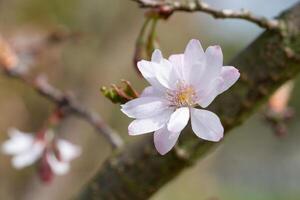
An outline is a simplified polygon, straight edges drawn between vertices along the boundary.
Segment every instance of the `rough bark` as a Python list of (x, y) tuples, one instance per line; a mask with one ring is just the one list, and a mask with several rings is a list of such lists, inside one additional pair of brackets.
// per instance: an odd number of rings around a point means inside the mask
[[(227, 92), (218, 97), (214, 103), (208, 108), (220, 116), (227, 134), (232, 129), (238, 126), (252, 113), (256, 111), (262, 103), (264, 103), (272, 92), (286, 81), (295, 77), (300, 71), (300, 2), (293, 7), (285, 12), (278, 18), (281, 20), (282, 33), (274, 31), (267, 31), (262, 34), (250, 45), (239, 54), (230, 64), (239, 68), (241, 75), (240, 80)], [(154, 148), (152, 136), (144, 138), (141, 142), (127, 145), (120, 151), (111, 156), (103, 165), (99, 171), (83, 190), (77, 199), (103, 199), (107, 200), (122, 199), (147, 199), (164, 185), (171, 180), (186, 168), (193, 165), (197, 159), (203, 158), (205, 154), (209, 152), (219, 144), (200, 140), (194, 136), (189, 128), (185, 133), (181, 135), (179, 145), (172, 151), (164, 156), (160, 156)]]

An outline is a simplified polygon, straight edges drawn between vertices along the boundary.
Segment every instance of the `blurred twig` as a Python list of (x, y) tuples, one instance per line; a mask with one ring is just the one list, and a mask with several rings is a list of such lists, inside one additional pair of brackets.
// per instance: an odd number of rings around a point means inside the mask
[(135, 46), (135, 49), (133, 61), (137, 71), (140, 74), (139, 70), (137, 68), (137, 62), (143, 59), (147, 60), (151, 59), (152, 52), (159, 46), (157, 41), (156, 30), (157, 25), (158, 21), (161, 17), (159, 13), (153, 12), (149, 12), (151, 13), (147, 13), (145, 20), (145, 21), (137, 38)]
[(74, 114), (80, 117), (88, 122), (101, 134), (106, 138), (113, 148), (118, 148), (123, 145), (123, 141), (119, 135), (105, 123), (101, 117), (97, 114), (87, 109), (72, 96), (64, 93), (47, 82), (46, 78), (43, 76), (39, 76), (35, 78), (31, 78), (25, 73), (16, 69), (18, 69), (18, 65), (22, 65), (22, 60), (18, 59), (14, 51), (10, 48), (9, 44), (0, 37), (0, 70), (1, 68), (4, 74), (11, 78), (15, 78), (33, 89), (40, 94), (55, 104), (66, 112)]
[(253, 23), (263, 28), (271, 30), (280, 30), (280, 25), (278, 20), (272, 19), (268, 19), (265, 17), (257, 16), (247, 10), (243, 9), (239, 11), (235, 11), (227, 9), (216, 9), (205, 3), (200, 0), (196, 0), (183, 2), (176, 1), (158, 0), (131, 0), (138, 3), (142, 8), (146, 8), (157, 9), (161, 10), (161, 13), (165, 13), (169, 15), (177, 11), (190, 12), (201, 12), (206, 13), (216, 18), (223, 18), (242, 19)]
[[(137, 39), (136, 42), (135, 46), (135, 50), (134, 54), (133, 61), (134, 66), (136, 66), (137, 62), (141, 60), (141, 58), (146, 57), (147, 57), (145, 49), (146, 44), (145, 37), (146, 30), (148, 26), (151, 21), (151, 18), (147, 17), (146, 17), (145, 21), (141, 29)], [(139, 70), (136, 67), (137, 71)]]

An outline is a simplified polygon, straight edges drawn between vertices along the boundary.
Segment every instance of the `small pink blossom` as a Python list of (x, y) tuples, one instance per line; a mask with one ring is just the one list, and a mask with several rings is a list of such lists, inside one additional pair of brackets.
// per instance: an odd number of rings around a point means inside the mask
[(35, 138), (32, 134), (27, 134), (16, 129), (10, 129), (9, 132), (10, 139), (5, 142), (2, 146), (2, 152), (9, 155), (13, 155), (12, 162), (13, 167), (17, 169), (21, 169), (28, 166), (33, 164), (39, 160), (40, 168), (40, 176), (44, 182), (49, 182), (52, 178), (53, 174), (60, 175), (66, 174), (70, 168), (70, 161), (74, 159), (80, 155), (81, 151), (80, 147), (76, 146), (65, 140), (61, 139), (55, 139), (54, 134), (50, 129), (45, 132), (38, 133)]
[(137, 63), (138, 68), (145, 79), (149, 82), (151, 86), (145, 88), (140, 97), (130, 101), (123, 105), (121, 111), (131, 118), (136, 118), (129, 126), (128, 129), (130, 135), (138, 135), (154, 131), (154, 143), (158, 152), (163, 155), (170, 151), (175, 144), (181, 132), (185, 128), (191, 116), (191, 123), (193, 132), (200, 138), (206, 140), (216, 142), (222, 138), (224, 130), (219, 118), (216, 114), (206, 110), (195, 108), (198, 105), (205, 108), (220, 94), (232, 86), (238, 79), (240, 75), (239, 71), (235, 68), (231, 66), (223, 66), (223, 55), (220, 46), (210, 46), (204, 51), (199, 41), (193, 39), (188, 44), (184, 53), (172, 55), (168, 59), (164, 59), (161, 52), (158, 49), (153, 52), (151, 61), (147, 61), (143, 60)]

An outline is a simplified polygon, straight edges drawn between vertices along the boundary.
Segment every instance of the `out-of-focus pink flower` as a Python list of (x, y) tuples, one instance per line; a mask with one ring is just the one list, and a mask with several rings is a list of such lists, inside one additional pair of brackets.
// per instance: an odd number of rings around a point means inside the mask
[(31, 134), (24, 133), (16, 129), (10, 129), (9, 132), (10, 139), (5, 142), (2, 146), (2, 152), (9, 155), (13, 155), (12, 162), (13, 167), (17, 169), (21, 169), (30, 165), (31, 165), (40, 159), (41, 178), (45, 181), (49, 181), (51, 178), (53, 173), (57, 175), (61, 175), (65, 174), (69, 171), (70, 167), (70, 161), (74, 159), (80, 155), (81, 151), (80, 147), (73, 144), (65, 140), (61, 139), (55, 139), (54, 134), (51, 130), (47, 130), (46, 132), (38, 133), (36, 137)]
[(154, 131), (154, 144), (159, 153), (163, 155), (170, 151), (175, 144), (181, 132), (187, 124), (191, 115), (191, 123), (194, 133), (199, 137), (205, 140), (217, 142), (223, 137), (224, 130), (219, 118), (217, 115), (209, 111), (195, 108), (198, 105), (205, 109), (215, 98), (215, 97), (229, 88), (237, 81), (240, 75), (239, 71), (235, 68), (231, 66), (223, 66), (223, 57), (221, 48), (218, 46), (210, 46), (204, 51), (199, 41), (193, 39), (188, 44), (184, 53), (172, 55), (168, 59), (164, 59), (160, 51), (156, 49), (153, 53), (151, 62), (143, 60), (138, 63), (138, 67), (141, 73), (151, 86), (145, 88), (140, 97), (130, 101), (123, 105), (121, 110), (129, 117), (136, 119), (129, 125), (128, 130), (130, 135), (138, 135)]
[(2, 67), (8, 70), (15, 67), (19, 62), (19, 61), (16, 55), (10, 46), (0, 35), (0, 67)]
[(281, 114), (285, 112), (287, 108), (289, 99), (290, 99), (291, 93), (293, 89), (294, 83), (291, 81), (289, 81), (279, 88), (272, 96), (269, 101), (269, 106), (270, 108), (273, 112)]

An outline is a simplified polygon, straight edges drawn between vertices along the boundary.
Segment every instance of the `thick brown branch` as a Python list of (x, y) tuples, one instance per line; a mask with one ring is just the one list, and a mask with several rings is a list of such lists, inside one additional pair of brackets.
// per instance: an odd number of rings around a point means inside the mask
[(266, 17), (255, 16), (254, 14), (247, 10), (234, 11), (227, 9), (220, 10), (216, 9), (205, 3), (200, 0), (196, 0), (188, 2), (183, 3), (183, 2), (174, 1), (154, 0), (132, 0), (139, 4), (143, 8), (151, 8), (158, 9), (162, 10), (159, 12), (164, 12), (170, 14), (177, 11), (190, 12), (201, 12), (206, 13), (216, 18), (223, 18), (242, 19), (253, 23), (263, 28), (275, 30), (280, 30), (280, 25), (278, 20), (271, 19), (267, 19)]
[[(230, 64), (239, 68), (241, 73), (241, 79), (226, 93), (217, 98), (217, 99), (209, 109), (217, 113), (221, 118), (222, 122), (225, 127), (226, 133), (230, 130), (241, 124), (251, 113), (255, 112), (262, 103), (264, 103), (274, 90), (288, 80), (294, 78), (300, 71), (300, 50), (299, 46), (300, 42), (300, 2), (291, 9), (282, 14), (280, 18), (286, 27), (284, 37), (277, 32), (271, 31), (266, 31), (236, 57)], [(192, 165), (197, 159), (201, 158), (218, 144), (200, 140), (188, 130), (181, 136), (179, 144), (177, 148), (164, 156), (160, 156), (156, 151), (153, 144), (153, 140), (151, 136), (144, 138), (141, 142), (125, 146), (122, 151), (108, 159), (104, 164), (98, 173), (82, 192), (79, 199), (104, 199), (108, 200), (115, 199), (131, 199), (142, 200), (147, 199), (165, 184), (176, 176), (187, 167)]]

